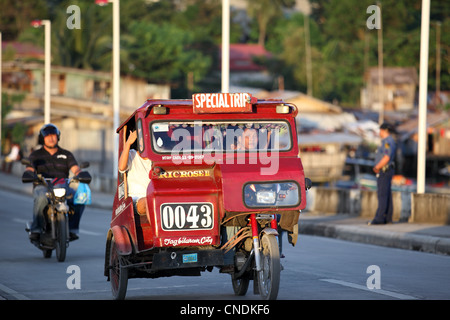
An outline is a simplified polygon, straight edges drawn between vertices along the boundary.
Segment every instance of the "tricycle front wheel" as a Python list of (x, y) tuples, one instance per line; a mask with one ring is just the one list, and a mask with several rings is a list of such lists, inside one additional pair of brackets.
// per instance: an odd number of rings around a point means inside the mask
[(126, 294), (128, 281), (128, 269), (123, 267), (119, 254), (118, 254), (116, 245), (113, 237), (111, 240), (109, 266), (110, 266), (109, 273), (113, 298), (116, 300), (123, 300)]
[(279, 288), (280, 280), (280, 275), (281, 269), (278, 242), (275, 236), (271, 234), (266, 234), (262, 236), (261, 243), (261, 270), (257, 272), (259, 291), (262, 298), (268, 300), (275, 300), (277, 297)]

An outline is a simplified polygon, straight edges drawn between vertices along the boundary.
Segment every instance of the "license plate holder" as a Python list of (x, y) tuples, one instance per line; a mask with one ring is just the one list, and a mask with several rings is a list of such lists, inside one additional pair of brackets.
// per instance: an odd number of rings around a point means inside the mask
[(192, 253), (190, 254), (183, 254), (182, 258), (183, 264), (188, 263), (194, 263), (198, 262), (198, 258), (197, 253)]

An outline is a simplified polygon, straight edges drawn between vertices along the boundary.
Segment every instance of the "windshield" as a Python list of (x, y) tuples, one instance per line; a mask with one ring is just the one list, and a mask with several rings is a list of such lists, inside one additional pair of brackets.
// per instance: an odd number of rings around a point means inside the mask
[(208, 151), (220, 152), (271, 151), (287, 151), (291, 149), (292, 145), (291, 135), (289, 123), (285, 121), (262, 121), (258, 120), (252, 121), (213, 121), (209, 122), (201, 121), (183, 121), (155, 122), (151, 124), (152, 140), (152, 144), (155, 151), (159, 153), (183, 152)]

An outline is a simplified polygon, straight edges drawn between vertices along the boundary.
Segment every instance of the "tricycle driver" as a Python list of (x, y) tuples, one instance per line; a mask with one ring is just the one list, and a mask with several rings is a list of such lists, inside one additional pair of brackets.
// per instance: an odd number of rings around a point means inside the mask
[(133, 200), (133, 204), (138, 214), (146, 214), (146, 206), (145, 201), (147, 188), (150, 182), (149, 173), (151, 169), (152, 160), (148, 159), (142, 158), (137, 150), (132, 147), (137, 138), (137, 131), (132, 131), (129, 136), (124, 145), (122, 153), (119, 159), (118, 166), (119, 172), (122, 174), (127, 173), (127, 178), (128, 194)]

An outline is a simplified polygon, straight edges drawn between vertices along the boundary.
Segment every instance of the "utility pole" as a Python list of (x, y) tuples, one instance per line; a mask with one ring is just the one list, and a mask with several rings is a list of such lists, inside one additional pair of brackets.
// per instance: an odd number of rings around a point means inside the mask
[(379, 124), (381, 125), (384, 121), (384, 81), (383, 76), (384, 78), (383, 67), (383, 37), (382, 30), (383, 26), (382, 19), (382, 11), (381, 4), (379, 1), (377, 4), (379, 8), (380, 12), (380, 27), (378, 30), (378, 76), (379, 84), (378, 82), (379, 90), (379, 101), (380, 105), (379, 118)]
[(437, 22), (436, 25), (436, 89), (435, 93), (436, 97), (436, 102), (437, 104), (441, 104), (440, 93), (440, 83), (441, 63), (441, 50), (440, 46), (441, 26), (441, 22)]
[(313, 96), (312, 72), (312, 61), (311, 52), (310, 35), (309, 18), (308, 14), (305, 14), (304, 17), (305, 38), (306, 60), (306, 65), (307, 87), (307, 95), (309, 96)]
[[(113, 115), (113, 132), (115, 133), (120, 124), (120, 4), (119, 0), (112, 1), (113, 11)], [(119, 141), (118, 135), (115, 135), (113, 145), (114, 143), (113, 170), (113, 176), (117, 178), (118, 163), (118, 159)]]
[(418, 125), (418, 151), (417, 155), (418, 159), (417, 172), (417, 193), (421, 194), (425, 192), (426, 164), (426, 151), (427, 129), (427, 93), (429, 46), (429, 30), (430, 8), (430, 0), (422, 0), (421, 38), (420, 45), (420, 64), (419, 87), (419, 102)]
[(44, 26), (44, 40), (45, 44), (44, 53), (45, 57), (44, 68), (45, 72), (44, 77), (44, 120), (45, 124), (51, 123), (51, 110), (50, 112), (51, 104), (50, 100), (51, 98), (50, 90), (51, 91), (51, 20), (33, 20), (31, 23), (32, 26), (36, 28)]
[(229, 0), (222, 0), (222, 59), (221, 64), (222, 68), (221, 69), (221, 93), (229, 93), (229, 45), (230, 39), (229, 41), (230, 33), (230, 7)]
[(114, 138), (113, 143), (113, 177), (117, 179), (118, 157), (117, 157), (119, 146), (119, 139), (115, 132), (120, 124), (120, 0), (95, 0), (95, 4), (102, 6), (112, 3), (113, 27), (112, 34), (113, 32), (113, 42), (112, 51), (113, 55), (112, 60), (112, 69), (113, 77), (112, 75), (113, 93), (113, 126), (112, 130)]
[(2, 123), (3, 119), (2, 114), (2, 34), (0, 31), (0, 157), (2, 153)]

